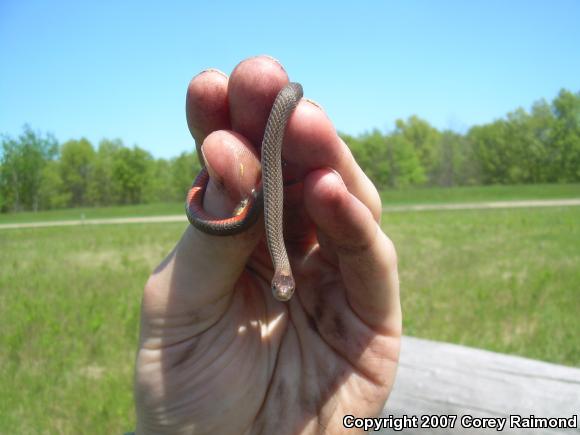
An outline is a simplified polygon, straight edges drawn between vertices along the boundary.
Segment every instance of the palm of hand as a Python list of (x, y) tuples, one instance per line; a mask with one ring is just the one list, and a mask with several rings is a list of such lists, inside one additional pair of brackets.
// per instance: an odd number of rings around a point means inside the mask
[[(272, 298), (268, 281), (272, 272), (263, 266), (267, 254), (262, 243), (256, 250), (236, 285), (230, 301), (219, 301), (213, 306), (225, 306), (224, 314), (191, 313), (191, 321), (166, 327), (158, 349), (152, 349), (146, 359), (157, 362), (146, 364), (144, 388), (150, 388), (147, 402), (142, 404), (154, 419), (148, 427), (158, 433), (187, 433), (196, 427), (195, 434), (288, 433), (341, 433), (343, 416), (349, 413), (362, 416), (377, 414), (386, 399), (394, 378), (398, 351), (398, 339), (381, 333), (366, 325), (350, 307), (346, 298), (344, 279), (338, 266), (331, 261), (316, 247), (294, 264), (302, 264), (294, 271), (298, 284), (297, 293), (289, 303), (283, 305)], [(213, 318), (216, 322), (199, 334), (196, 319)], [(184, 316), (177, 305), (175, 312), (161, 323)], [(189, 327), (196, 335), (188, 337), (183, 335)]]

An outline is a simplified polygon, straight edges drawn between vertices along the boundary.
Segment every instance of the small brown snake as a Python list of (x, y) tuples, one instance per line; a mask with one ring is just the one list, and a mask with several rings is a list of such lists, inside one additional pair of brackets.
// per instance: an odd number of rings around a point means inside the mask
[(266, 240), (274, 268), (274, 275), (271, 282), (271, 286), (274, 297), (281, 301), (289, 301), (294, 292), (295, 284), (283, 238), (283, 185), (281, 149), (287, 122), (303, 95), (302, 86), (298, 83), (288, 83), (278, 94), (269, 115), (262, 143), (262, 189), (253, 192), (239, 212), (234, 216), (223, 219), (216, 219), (203, 210), (203, 197), (210, 177), (204, 164), (188, 193), (185, 208), (188, 219), (193, 226), (203, 232), (214, 235), (223, 236), (241, 233), (255, 222), (263, 207), (265, 224)]

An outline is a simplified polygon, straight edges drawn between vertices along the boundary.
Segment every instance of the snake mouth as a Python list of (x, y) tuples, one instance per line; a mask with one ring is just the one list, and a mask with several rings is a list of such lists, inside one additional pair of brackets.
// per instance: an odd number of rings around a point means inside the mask
[(295, 288), (295, 282), (292, 276), (285, 275), (281, 274), (276, 274), (272, 281), (272, 292), (274, 297), (278, 300), (284, 302), (290, 300), (294, 292)]

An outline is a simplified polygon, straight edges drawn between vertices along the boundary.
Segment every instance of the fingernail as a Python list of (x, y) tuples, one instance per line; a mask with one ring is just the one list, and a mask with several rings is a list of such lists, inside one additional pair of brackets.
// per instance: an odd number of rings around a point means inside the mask
[(313, 105), (325, 113), (326, 113), (324, 107), (317, 102), (311, 99), (307, 98), (304, 99), (304, 100), (309, 103)]
[(214, 169), (208, 161), (205, 155), (203, 144), (200, 149), (203, 160), (205, 163), (206, 168), (210, 177), (210, 179), (214, 180), (217, 184), (220, 184), (219, 181), (217, 174)]
[(229, 78), (228, 77), (225, 73), (218, 69), (214, 68), (209, 68), (202, 71), (195, 76), (193, 78), (198, 77), (206, 73), (217, 73), (225, 78)]
[(243, 60), (240, 64), (246, 61), (254, 59), (264, 58), (274, 62), (275, 63), (287, 74), (286, 70), (282, 64), (279, 60), (270, 55), (265, 54), (261, 54), (261, 55), (252, 56), (247, 58)]
[(279, 65), (283, 70), (285, 70), (281, 62), (276, 58), (270, 55), (265, 54), (261, 56), (264, 57), (265, 57), (273, 61)]
[(335, 175), (339, 180), (342, 185), (344, 185), (344, 182), (339, 172), (333, 168), (328, 167), (329, 170), (335, 174)]

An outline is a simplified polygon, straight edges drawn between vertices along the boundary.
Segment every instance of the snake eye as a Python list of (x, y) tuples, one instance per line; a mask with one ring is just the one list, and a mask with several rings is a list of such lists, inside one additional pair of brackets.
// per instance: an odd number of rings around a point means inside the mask
[(272, 291), (273, 295), (277, 300), (282, 301), (288, 301), (292, 296), (294, 292), (295, 286), (295, 282), (292, 276), (285, 275), (276, 275), (272, 281)]

